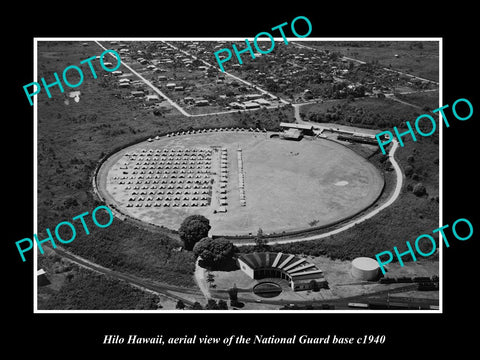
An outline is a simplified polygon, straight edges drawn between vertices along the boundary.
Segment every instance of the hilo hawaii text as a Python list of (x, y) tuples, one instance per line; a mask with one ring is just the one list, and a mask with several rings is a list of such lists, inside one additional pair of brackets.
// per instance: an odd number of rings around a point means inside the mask
[[(273, 51), (275, 44), (274, 37), (268, 32), (260, 32), (255, 36), (253, 41), (255, 49), (261, 54), (268, 54)], [(312, 31), (312, 25), (309, 19), (304, 16), (298, 16), (292, 20), (290, 27), (293, 34), (298, 38), (304, 38), (310, 35)], [(232, 58), (232, 51), (227, 48), (222, 48), (214, 53), (214, 55), (221, 71), (225, 72), (223, 64)], [(236, 45), (232, 43), (232, 48), (237, 58), (239, 64), (243, 64), (243, 62), (240, 55), (249, 51), (252, 59), (255, 59), (255, 53), (248, 39), (245, 38), (246, 48), (242, 50), (238, 50)], [(308, 26), (308, 30), (306, 34), (300, 35), (296, 30), (295, 23), (299, 20), (303, 20)], [(258, 46), (258, 38), (261, 36), (267, 36), (270, 40), (270, 46), (268, 50), (264, 50)], [(288, 21), (273, 27), (270, 30), (279, 30), (285, 44), (288, 45), (288, 41), (283, 30), (284, 26), (288, 25)], [(221, 53), (226, 53), (226, 57), (222, 55), (222, 59), (219, 55)]]
[[(92, 64), (92, 61), (99, 59), (100, 64), (103, 69), (108, 72), (116, 71), (121, 65), (120, 55), (115, 50), (106, 50), (99, 56), (93, 56), (79, 62), (83, 64), (87, 63), (94, 79), (98, 77)], [(63, 71), (62, 76), (64, 84), (71, 88), (75, 88), (83, 84), (84, 76), (82, 69), (75, 65), (69, 65)], [(24, 91), (31, 106), (33, 105), (32, 97), (40, 93), (41, 89), (42, 89), (40, 83), (36, 82), (32, 82), (23, 86)], [(58, 86), (62, 94), (64, 92), (64, 88), (57, 73), (55, 71), (53, 74), (55, 81), (51, 83), (47, 84), (44, 77), (40, 78), (48, 97), (52, 97), (50, 90), (51, 87)], [(107, 67), (106, 65), (112, 65), (108, 62), (105, 62), (104, 58), (107, 53), (113, 54), (117, 60), (117, 64), (112, 68)], [(73, 71), (79, 74), (79, 80), (75, 83), (71, 83), (68, 79), (67, 75)], [(32, 86), (36, 87), (36, 89), (32, 94), (27, 89)]]
[[(61, 243), (66, 244), (70, 243), (75, 240), (77, 232), (74, 225), (68, 221), (63, 221), (58, 223), (54, 231), (56, 239)], [(104, 205), (100, 205), (94, 209), (91, 215), (94, 224), (100, 228), (105, 228), (111, 225), (114, 217), (111, 209)], [(24, 238), (15, 243), (23, 262), (26, 261), (24, 253), (33, 249), (33, 241), (29, 238)], [(36, 233), (33, 236), (42, 255), (44, 253), (42, 244), (46, 242), (50, 242), (53, 248), (57, 248), (51, 232), (49, 228), (46, 228), (46, 230), (48, 237), (40, 241)], [(103, 208), (109, 215), (109, 221), (105, 224), (100, 224), (96, 217), (96, 212)], [(72, 218), (72, 220), (80, 220), (86, 235), (91, 234), (85, 222), (84, 217), (90, 213), (88, 211)], [(60, 227), (70, 227), (72, 234), (70, 239), (65, 240), (60, 235)], [(28, 243), (26, 247), (20, 245), (24, 243)]]

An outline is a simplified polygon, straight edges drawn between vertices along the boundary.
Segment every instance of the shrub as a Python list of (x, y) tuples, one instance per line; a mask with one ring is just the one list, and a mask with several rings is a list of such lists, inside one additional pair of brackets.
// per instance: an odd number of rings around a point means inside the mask
[(413, 174), (413, 170), (414, 170), (412, 166), (411, 165), (407, 165), (405, 168), (404, 173), (405, 171), (405, 176), (409, 177)]
[(425, 195), (427, 193), (426, 190), (425, 186), (421, 183), (417, 183), (413, 188), (413, 192), (416, 196), (420, 197)]

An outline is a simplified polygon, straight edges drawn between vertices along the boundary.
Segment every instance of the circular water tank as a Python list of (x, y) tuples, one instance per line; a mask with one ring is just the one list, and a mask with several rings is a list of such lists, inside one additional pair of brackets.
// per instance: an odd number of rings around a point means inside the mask
[(372, 280), (377, 280), (379, 273), (379, 266), (377, 261), (371, 258), (365, 257), (355, 258), (352, 262), (352, 267), (351, 272), (354, 277), (361, 280), (371, 281)]

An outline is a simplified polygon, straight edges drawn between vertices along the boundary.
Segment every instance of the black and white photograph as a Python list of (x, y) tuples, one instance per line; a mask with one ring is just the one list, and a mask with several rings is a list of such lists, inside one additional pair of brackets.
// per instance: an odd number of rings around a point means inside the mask
[(298, 357), (394, 355), (432, 356), (473, 346), (476, 334), (465, 327), (474, 318), (478, 228), (476, 158), (478, 105), (474, 10), (459, 3), (447, 10), (415, 4), (385, 4), (380, 9), (371, 4), (271, 4), (267, 10), (245, 4), (168, 4), (112, 4), (73, 11), (63, 7), (55, 17), (53, 7), (22, 12), (21, 30), (5, 29), (6, 108), (3, 165), (6, 217), (4, 295), (8, 346), (18, 350), (30, 345), (39, 358), (66, 356), (188, 356), (216, 358), (233, 355)]
[[(350, 39), (326, 40), (300, 38), (266, 40), (221, 40), (37, 39), (36, 46), (41, 91), (37, 95), (37, 196), (38, 224), (51, 224), (52, 241), (41, 242), (42, 253), (37, 250), (37, 310), (143, 310), (156, 311), (223, 310), (257, 311), (284, 310), (436, 310), (440, 309), (438, 236), (411, 242), (412, 252), (393, 259), (395, 246), (401, 254), (409, 249), (405, 242), (439, 226), (440, 173), (439, 132), (431, 112), (439, 108), (441, 39)], [(242, 48), (253, 50), (238, 54), (238, 59), (223, 63), (224, 71), (212, 59), (214, 53), (233, 53)], [(63, 92), (49, 82), (56, 69), (65, 69), (70, 64), (76, 66), (62, 72)], [(459, 114), (469, 114), (468, 104), (457, 104)], [(38, 227), (38, 239), (48, 238), (48, 233)], [(411, 119), (413, 130), (409, 132), (404, 119)], [(109, 208), (92, 212), (100, 204)], [(415, 121), (423, 113), (431, 116)], [(83, 59), (90, 59), (91, 71)], [(69, 223), (57, 225), (60, 219)]]

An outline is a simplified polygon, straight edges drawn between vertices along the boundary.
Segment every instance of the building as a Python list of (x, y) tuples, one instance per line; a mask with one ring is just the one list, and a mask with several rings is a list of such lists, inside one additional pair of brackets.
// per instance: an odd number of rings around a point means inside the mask
[(131, 95), (134, 97), (143, 97), (145, 95), (144, 91), (140, 91), (141, 90), (137, 91), (131, 91)]
[(243, 109), (244, 107), (243, 105), (238, 102), (232, 102), (227, 105), (229, 106), (233, 109)]
[(196, 99), (195, 102), (195, 106), (208, 106), (209, 104), (208, 100), (204, 99)]
[(293, 123), (289, 123), (281, 122), (279, 126), (285, 130), (290, 129), (297, 129), (301, 131), (302, 133), (302, 135), (314, 135), (313, 129), (314, 129), (313, 125), (301, 124)]
[(270, 106), (271, 104), (270, 102), (264, 99), (260, 99), (262, 98), (258, 99), (257, 99), (253, 101), (261, 105), (266, 106)]
[(291, 254), (287, 254), (271, 252), (254, 252), (247, 254), (241, 254), (237, 260), (241, 270), (246, 274), (253, 279), (274, 278), (279, 278), (284, 279), (289, 282), (291, 288), (295, 291), (307, 290), (311, 289), (316, 285), (320, 285), (326, 283), (323, 271), (317, 268), (315, 264), (308, 262), (305, 258)]
[(290, 129), (285, 130), (282, 135), (283, 138), (287, 140), (301, 140), (302, 136), (302, 131), (299, 129), (290, 128)]
[(261, 106), (257, 103), (252, 101), (247, 101), (243, 103), (243, 107), (246, 109), (253, 109), (258, 108)]
[(154, 94), (150, 94), (145, 96), (145, 100), (148, 102), (156, 102), (160, 101), (160, 99), (158, 95)]
[(50, 283), (49, 279), (47, 278), (46, 273), (43, 269), (39, 269), (38, 271), (37, 269), (37, 282), (38, 286), (42, 286), (49, 285)]
[(263, 96), (262, 95), (261, 93), (256, 93), (258, 94), (248, 94), (244, 95), (244, 98), (249, 101), (256, 100), (254, 99), (259, 99)]
[(368, 281), (374, 281), (378, 280), (379, 274), (379, 265), (377, 261), (371, 258), (365, 257), (358, 257), (353, 260), (351, 266), (352, 264), (351, 272), (352, 276), (358, 279)]

